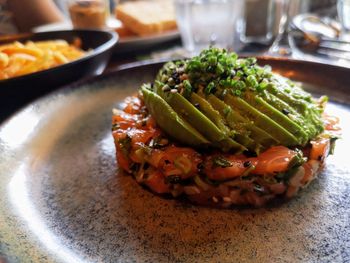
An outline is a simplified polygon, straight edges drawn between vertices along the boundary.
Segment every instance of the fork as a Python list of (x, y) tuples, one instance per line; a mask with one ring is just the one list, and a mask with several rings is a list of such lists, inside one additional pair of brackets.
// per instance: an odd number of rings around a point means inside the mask
[(319, 22), (333, 30), (337, 38), (333, 38), (320, 33), (314, 32), (309, 32), (299, 27), (293, 22), (290, 25), (290, 32), (291, 36), (298, 40), (302, 43), (304, 49), (308, 50), (307, 51), (326, 56), (333, 58), (350, 60), (350, 42), (345, 40), (339, 39), (339, 35), (340, 33), (339, 29), (325, 20), (318, 17)]

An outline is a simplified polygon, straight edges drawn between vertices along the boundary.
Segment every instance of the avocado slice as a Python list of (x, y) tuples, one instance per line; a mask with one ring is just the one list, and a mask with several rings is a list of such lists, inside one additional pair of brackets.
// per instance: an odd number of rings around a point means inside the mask
[(158, 83), (156, 88), (157, 92), (170, 106), (176, 113), (189, 123), (215, 146), (220, 148), (224, 151), (234, 150), (237, 152), (241, 152), (248, 149), (232, 139), (228, 136), (222, 131), (207, 117), (179, 93), (165, 92), (161, 90), (159, 83)]
[(260, 94), (263, 99), (279, 111), (286, 115), (287, 117), (302, 127), (302, 128), (305, 132), (307, 134), (308, 138), (312, 138), (317, 134), (317, 130), (312, 123), (301, 114), (294, 109), (294, 107), (292, 107), (287, 103), (276, 96), (272, 94), (265, 91)]
[(168, 134), (179, 141), (186, 144), (194, 146), (201, 146), (208, 145), (210, 142), (204, 137), (188, 123), (183, 119), (171, 108), (167, 102), (158, 95), (150, 90), (149, 91), (150, 86), (146, 85), (142, 85), (141, 89), (144, 99), (145, 104), (147, 108), (155, 119), (158, 125)]
[(243, 96), (244, 100), (257, 110), (264, 114), (276, 122), (292, 134), (298, 139), (299, 139), (298, 144), (304, 145), (308, 141), (308, 137), (307, 133), (303, 129), (303, 128), (293, 121), (289, 119), (286, 115), (276, 109), (255, 93), (250, 91), (246, 91)]
[(320, 117), (321, 110), (313, 103), (311, 95), (302, 90), (301, 88), (295, 85), (292, 86), (288, 85), (288, 80), (281, 76), (274, 75), (273, 81), (276, 85), (267, 85), (266, 89), (269, 93), (274, 95), (291, 106), (300, 114), (312, 124), (316, 130), (316, 135), (322, 132), (324, 128), (323, 123)]
[(190, 102), (196, 107), (206, 116), (222, 131), (228, 136), (230, 136), (230, 130), (226, 125), (225, 121), (217, 110), (214, 109), (211, 104), (199, 95), (195, 93), (192, 93), (190, 97)]
[(239, 141), (234, 139), (236, 139), (236, 135), (234, 130), (232, 130), (227, 126), (226, 121), (220, 114), (217, 110), (215, 110), (209, 102), (199, 95), (195, 93), (191, 93), (190, 100), (193, 105), (197, 105), (198, 109), (214, 123), (225, 135), (229, 137), (237, 143), (242, 145), (242, 149), (246, 148), (250, 150), (252, 151), (250, 143), (254, 142), (250, 139), (248, 138), (243, 142), (245, 143), (237, 142)]
[(224, 101), (234, 109), (240, 112), (240, 114), (249, 119), (253, 121), (255, 125), (269, 133), (272, 137), (288, 146), (298, 145), (299, 143), (298, 139), (292, 134), (276, 122), (267, 116), (256, 109), (239, 97), (228, 94), (224, 97)]
[[(252, 122), (243, 117), (236, 111), (224, 102), (212, 94), (207, 96), (208, 102), (217, 110), (218, 110), (223, 117), (225, 117), (230, 127), (237, 132), (236, 137), (235, 137), (237, 141), (244, 145), (249, 149), (258, 153), (259, 153), (259, 150), (263, 150), (273, 145), (280, 143), (263, 130), (254, 125)], [(248, 140), (249, 146), (243, 142)]]

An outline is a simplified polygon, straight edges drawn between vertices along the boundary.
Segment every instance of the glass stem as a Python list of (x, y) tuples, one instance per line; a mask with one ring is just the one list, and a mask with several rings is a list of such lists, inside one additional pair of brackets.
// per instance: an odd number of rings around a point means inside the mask
[(292, 51), (291, 47), (290, 47), (288, 38), (289, 28), (290, 17), (289, 14), (290, 4), (290, 0), (282, 0), (282, 15), (280, 21), (277, 35), (271, 46), (268, 51), (268, 55), (272, 55), (287, 56), (291, 55)]

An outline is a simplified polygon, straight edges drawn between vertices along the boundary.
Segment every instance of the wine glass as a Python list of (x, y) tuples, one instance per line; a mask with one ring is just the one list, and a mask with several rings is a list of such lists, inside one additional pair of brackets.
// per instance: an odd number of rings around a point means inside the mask
[(281, 16), (277, 35), (267, 53), (268, 55), (277, 56), (290, 56), (292, 53), (292, 49), (290, 46), (288, 37), (290, 18), (290, 12), (291, 2), (293, 1), (287, 0), (275, 0), (275, 3), (277, 7), (279, 6), (281, 10)]

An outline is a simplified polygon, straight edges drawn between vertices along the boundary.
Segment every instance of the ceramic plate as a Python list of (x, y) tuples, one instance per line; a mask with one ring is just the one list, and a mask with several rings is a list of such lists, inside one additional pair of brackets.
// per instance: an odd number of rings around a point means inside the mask
[(34, 41), (43, 41), (59, 39), (65, 40), (70, 44), (77, 38), (81, 40), (82, 44), (82, 49), (88, 52), (85, 56), (73, 61), (44, 70), (24, 75), (2, 80), (0, 80), (0, 123), (6, 115), (28, 102), (63, 85), (73, 82), (84, 77), (101, 74), (105, 68), (109, 60), (112, 50), (118, 39), (117, 34), (109, 32), (92, 30), (66, 30), (59, 31), (36, 33), (29, 33), (14, 35), (9, 35), (0, 37), (0, 45), (17, 41), (21, 42)]
[[(120, 38), (117, 44), (114, 49), (114, 53), (118, 54), (126, 52), (132, 52), (146, 50), (163, 43), (166, 43), (180, 39), (180, 35), (178, 30), (171, 30), (161, 34), (157, 34), (148, 36), (142, 36), (124, 37)], [(35, 28), (33, 32), (43, 32), (61, 30), (68, 30), (73, 28), (71, 23), (67, 21), (64, 22), (54, 23), (41, 26)], [(113, 24), (119, 25), (120, 21), (118, 20), (112, 19), (110, 23)]]
[(317, 180), (295, 198), (279, 205), (256, 209), (218, 209), (194, 206), (175, 200), (162, 198), (139, 186), (131, 177), (118, 172), (111, 130), (111, 108), (120, 106), (125, 96), (133, 94), (141, 83), (152, 79), (160, 65), (156, 64), (125, 69), (70, 86), (37, 101), (20, 111), (0, 127), (0, 257), (11, 262), (321, 262), (350, 262), (350, 166), (348, 149), (350, 144), (350, 127), (347, 123), (350, 111), (348, 90), (350, 70), (346, 69), (296, 61), (276, 60), (265, 58), (260, 62), (271, 64), (280, 73), (304, 82), (307, 89), (316, 94), (328, 94), (330, 98), (329, 111), (342, 119), (344, 137), (337, 142), (336, 153), (329, 158), (327, 166)]

